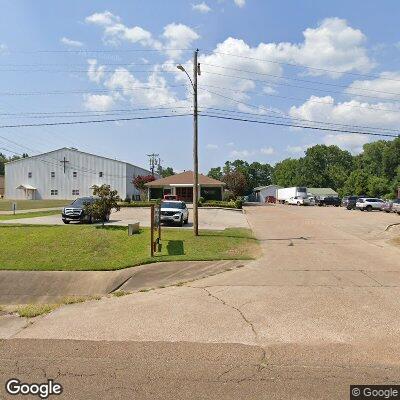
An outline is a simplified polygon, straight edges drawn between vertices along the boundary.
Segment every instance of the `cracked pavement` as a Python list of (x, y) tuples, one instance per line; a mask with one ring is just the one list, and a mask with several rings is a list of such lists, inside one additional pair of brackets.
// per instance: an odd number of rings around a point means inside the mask
[(388, 243), (390, 236), (381, 234), (387, 224), (398, 216), (381, 213), (360, 213), (334, 208), (279, 207), (248, 207), (246, 216), (263, 249), (262, 257), (244, 267), (175, 287), (63, 307), (29, 325), (13, 337), (0, 343), (0, 380), (14, 375), (29, 380), (56, 377), (64, 387), (64, 394), (59, 398), (88, 399), (104, 398), (177, 399), (348, 399), (349, 384), (396, 383), (400, 372), (400, 250)]

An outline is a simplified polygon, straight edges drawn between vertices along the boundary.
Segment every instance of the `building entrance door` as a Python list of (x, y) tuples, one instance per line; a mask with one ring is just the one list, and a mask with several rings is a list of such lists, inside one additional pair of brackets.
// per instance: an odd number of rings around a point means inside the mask
[(179, 199), (184, 201), (187, 202), (193, 202), (193, 188), (191, 187), (176, 187), (175, 190), (175, 192)]

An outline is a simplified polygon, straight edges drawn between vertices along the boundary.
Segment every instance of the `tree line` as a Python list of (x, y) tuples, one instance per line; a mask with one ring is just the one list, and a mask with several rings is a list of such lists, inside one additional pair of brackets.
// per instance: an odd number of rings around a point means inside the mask
[(351, 195), (394, 198), (397, 194), (397, 190), (400, 186), (400, 137), (390, 141), (381, 140), (363, 145), (362, 153), (355, 155), (334, 145), (316, 145), (307, 149), (304, 156), (298, 159), (289, 158), (285, 159), (273, 166), (257, 162), (249, 163), (243, 160), (227, 161), (224, 166), (209, 169), (208, 176), (225, 182), (227, 188), (235, 196), (249, 195), (255, 187), (273, 184), (284, 187), (300, 186), (311, 187), (329, 187), (337, 191), (340, 196)]
[(28, 154), (24, 153), (20, 156), (16, 155), (9, 157), (4, 154), (0, 152), (0, 176), (4, 175), (5, 171), (5, 163), (16, 160), (22, 158), (27, 158), (28, 156)]

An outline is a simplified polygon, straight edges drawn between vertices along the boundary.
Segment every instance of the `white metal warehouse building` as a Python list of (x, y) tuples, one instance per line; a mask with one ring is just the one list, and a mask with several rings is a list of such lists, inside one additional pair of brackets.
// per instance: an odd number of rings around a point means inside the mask
[(5, 166), (5, 197), (9, 199), (73, 199), (80, 197), (92, 195), (92, 186), (106, 184), (118, 192), (119, 196), (123, 199), (127, 197), (138, 196), (139, 192), (132, 184), (133, 178), (139, 175), (149, 175), (150, 171), (128, 163), (80, 151), (74, 148), (63, 148), (42, 154), (9, 162)]

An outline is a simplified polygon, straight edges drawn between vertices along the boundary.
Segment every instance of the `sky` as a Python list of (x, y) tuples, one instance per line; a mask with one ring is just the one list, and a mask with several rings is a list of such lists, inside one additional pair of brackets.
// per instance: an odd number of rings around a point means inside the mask
[[(171, 166), (177, 171), (192, 169), (192, 92), (187, 76), (175, 66), (181, 63), (191, 76), (193, 52), (198, 49), (201, 74), (198, 78), (199, 120), (199, 151), (200, 171), (205, 172), (230, 160), (239, 159), (273, 164), (289, 157), (300, 158), (307, 148), (318, 143), (339, 146), (357, 155), (368, 141), (389, 138), (348, 132), (358, 131), (398, 135), (400, 119), (400, 37), (395, 33), (400, 13), (400, 1), (390, 0), (378, 3), (374, 0), (350, 1), (273, 0), (137, 1), (67, 0), (49, 1), (2, 0), (0, 26), (0, 152), (12, 155), (26, 152), (33, 155), (63, 147), (69, 147), (130, 162), (145, 167), (149, 164), (147, 154), (158, 153), (164, 166)], [(125, 118), (148, 118), (127, 121), (51, 126), (9, 127), (19, 125)], [(332, 128), (343, 132), (275, 125), (282, 124)], [(269, 124), (225, 119), (220, 117), (252, 120)]]

